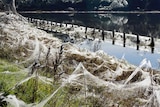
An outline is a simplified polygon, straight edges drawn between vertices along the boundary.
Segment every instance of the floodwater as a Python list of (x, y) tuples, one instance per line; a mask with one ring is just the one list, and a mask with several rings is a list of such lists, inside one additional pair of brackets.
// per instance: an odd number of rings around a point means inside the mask
[[(156, 39), (160, 39), (160, 19), (160, 14), (156, 13), (123, 13), (117, 14), (119, 13), (109, 14), (102, 14), (90, 13), (85, 14), (85, 13), (78, 14), (58, 13), (42, 13), (44, 14), (39, 13), (35, 14), (35, 13), (26, 13), (22, 15), (28, 17), (41, 19), (63, 23), (68, 23), (80, 25), (87, 27), (89, 27), (111, 31), (123, 32), (129, 34), (133, 34), (141, 36), (152, 37)], [(104, 40), (103, 42), (99, 43), (99, 50), (102, 50), (108, 54), (120, 58), (123, 56), (129, 62), (135, 65), (139, 65), (142, 59), (146, 58), (151, 61), (153, 68), (158, 69), (159, 69), (160, 63), (160, 49), (157, 45), (156, 49), (155, 47), (146, 47), (146, 49), (151, 51), (146, 51), (145, 49), (141, 49), (141, 47), (140, 46), (138, 50), (136, 46), (131, 47), (120, 45), (115, 40), (115, 43), (107, 41)], [(91, 49), (91, 45), (93, 41), (90, 41), (86, 39), (82, 43), (78, 44), (77, 45), (83, 48), (93, 51), (93, 49)]]

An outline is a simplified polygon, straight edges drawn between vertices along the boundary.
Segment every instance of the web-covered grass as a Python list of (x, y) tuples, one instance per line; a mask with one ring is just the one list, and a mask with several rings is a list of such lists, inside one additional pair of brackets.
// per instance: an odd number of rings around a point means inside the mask
[(80, 107), (116, 107), (120, 106), (125, 107), (139, 106), (146, 107), (160, 107), (160, 77), (159, 72), (153, 70), (150, 62), (146, 59), (143, 60), (138, 67), (133, 66), (122, 59), (117, 59), (104, 53), (105, 52), (100, 51), (93, 53), (86, 50), (82, 50), (78, 48), (72, 44), (68, 43), (63, 43), (58, 39), (50, 35), (43, 31), (37, 29), (33, 26), (25, 21), (26, 20), (19, 17), (11, 14), (9, 15), (0, 15), (0, 32), (1, 30), (0, 39), (0, 59), (0, 80), (1, 85), (0, 90), (0, 96), (1, 106), (26, 107)]

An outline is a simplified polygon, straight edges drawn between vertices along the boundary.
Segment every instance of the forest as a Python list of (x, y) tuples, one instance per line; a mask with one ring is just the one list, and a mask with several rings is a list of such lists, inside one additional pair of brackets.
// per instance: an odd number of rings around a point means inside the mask
[[(119, 10), (126, 11), (134, 11), (136, 10), (141, 11), (145, 11), (160, 10), (159, 3), (160, 5), (160, 0), (17, 0), (16, 3), (16, 7), (19, 11), (36, 10), (48, 10), (46, 11), (53, 10), (74, 10), (78, 11), (78, 10), (82, 11), (99, 10), (110, 10), (121, 11)], [(0, 7), (3, 8), (2, 2), (0, 2)]]

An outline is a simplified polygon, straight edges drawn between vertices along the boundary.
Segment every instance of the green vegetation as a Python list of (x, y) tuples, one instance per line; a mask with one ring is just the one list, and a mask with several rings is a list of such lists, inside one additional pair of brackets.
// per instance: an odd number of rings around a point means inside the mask
[(52, 92), (54, 92), (53, 91), (55, 87), (54, 87), (51, 85), (46, 84), (41, 81), (36, 77), (32, 78), (24, 83), (19, 85), (20, 82), (26, 78), (27, 78), (28, 73), (25, 71), (23, 67), (19, 67), (18, 65), (14, 64), (2, 59), (0, 59), (0, 91), (1, 93), (5, 93), (6, 95), (11, 94), (13, 94), (17, 96), (18, 98), (23, 100), (28, 103), (38, 102), (44, 98)]
[[(39, 70), (35, 71), (32, 75), (33, 76), (29, 76), (27, 72), (23, 70), (25, 69), (24, 68), (2, 59), (0, 61), (0, 92), (7, 96), (8, 95), (16, 95), (17, 98), (22, 100), (23, 101), (28, 104), (34, 103), (38, 104), (46, 99), (51, 95), (58, 89), (58, 90), (48, 101), (45, 105), (45, 107), (51, 107), (51, 105), (55, 107), (77, 107), (81, 105), (83, 107), (83, 106), (86, 107), (86, 106), (93, 107), (96, 105), (95, 107), (97, 107), (100, 105), (99, 98), (93, 97), (94, 96), (87, 97), (85, 91), (84, 86), (82, 85), (73, 85), (69, 83), (64, 86), (61, 87), (61, 84), (56, 81), (55, 82), (49, 81), (46, 79), (54, 80), (54, 76), (53, 78), (49, 78), (41, 75), (43, 75), (42, 72)], [(99, 87), (90, 86), (89, 84), (88, 89), (89, 87), (89, 93), (94, 93), (93, 90), (96, 90), (96, 94), (102, 93), (101, 92), (102, 91), (103, 91), (101, 87), (97, 88)], [(51, 73), (49, 77), (51, 77), (52, 74)], [(41, 72), (41, 73), (38, 74), (37, 72)], [(95, 101), (96, 103), (96, 104), (94, 103)], [(99, 93), (98, 90), (100, 91)]]
[[(117, 107), (119, 106), (124, 107), (137, 106), (137, 100), (139, 105), (145, 106), (150, 101), (157, 101), (157, 97), (151, 100), (152, 96), (151, 94), (155, 91), (159, 92), (159, 81), (160, 75), (152, 72), (150, 63), (146, 58), (142, 61), (143, 63), (139, 66), (146, 66), (146, 68), (136, 68), (132, 65), (128, 64), (127, 62), (118, 60), (101, 52), (93, 53), (78, 49), (70, 44), (62, 44), (59, 40), (55, 38), (51, 38), (46, 34), (35, 29), (31, 29), (30, 26), (24, 27), (26, 32), (16, 29), (18, 34), (16, 39), (14, 41), (15, 36), (11, 29), (15, 27), (16, 24), (18, 29), (20, 25), (18, 22), (17, 24), (13, 23), (14, 26), (7, 30), (14, 35), (3, 34), (6, 36), (1, 37), (4, 39), (4, 43), (2, 43), (0, 50), (0, 107), (6, 107), (10, 104), (14, 107), (34, 107), (80, 107)], [(151, 91), (149, 87), (155, 87)], [(9, 104), (7, 105), (6, 102), (1, 101), (6, 100)], [(16, 64), (21, 63), (22, 65)], [(22, 34), (18, 33), (22, 32)], [(17, 102), (16, 104), (13, 102)], [(25, 35), (22, 37), (20, 36)], [(12, 37), (14, 38), (7, 38)]]
[[(57, 89), (60, 87), (60, 84), (56, 82), (48, 82), (48, 84), (45, 82), (47, 79), (47, 77), (40, 76), (40, 74), (33, 74), (34, 76), (33, 77), (27, 80), (27, 79), (28, 78), (30, 77), (26, 71), (24, 71), (24, 68), (12, 63), (7, 61), (8, 60), (0, 59), (0, 93), (4, 93), (4, 95), (16, 95), (17, 98), (22, 100), (26, 103), (30, 104), (31, 103), (38, 103), (44, 100), (49, 96)], [(64, 87), (60, 88), (57, 93), (55, 93), (54, 97), (51, 98), (45, 106), (45, 107), (49, 107), (52, 105), (54, 105), (54, 107), (66, 106), (67, 107), (78, 107), (79, 103), (80, 105), (80, 100), (73, 94), (76, 94), (74, 89), (69, 86)], [(51, 73), (49, 77), (51, 77), (52, 74)], [(38, 72), (41, 72), (39, 69)], [(44, 80), (42, 80), (42, 77), (43, 77)], [(25, 80), (27, 81), (24, 82), (24, 79)], [(41, 74), (42, 76), (42, 72)], [(46, 78), (46, 80), (44, 79)], [(52, 79), (54, 79), (53, 77)], [(5, 103), (4, 106), (5, 107)], [(23, 83), (22, 82), (23, 80)]]
[(15, 64), (11, 63), (6, 60), (2, 59), (0, 59), (0, 72), (5, 72), (6, 71), (13, 72), (17, 72), (21, 70), (21, 68)]
[(1, 59), (0, 60), (0, 92), (7, 92), (8, 94), (10, 93), (10, 89), (12, 89), (16, 84), (18, 82), (23, 79), (26, 75), (26, 72), (22, 70), (23, 69), (18, 66), (5, 60)]
[(18, 98), (20, 99), (27, 103), (32, 103), (39, 102), (43, 99), (51, 94), (56, 88), (56, 86), (49, 85), (44, 83), (35, 77), (36, 78), (33, 78), (26, 82), (21, 85), (20, 85), (17, 87), (16, 88), (14, 91), (15, 91), (16, 96), (20, 97)]

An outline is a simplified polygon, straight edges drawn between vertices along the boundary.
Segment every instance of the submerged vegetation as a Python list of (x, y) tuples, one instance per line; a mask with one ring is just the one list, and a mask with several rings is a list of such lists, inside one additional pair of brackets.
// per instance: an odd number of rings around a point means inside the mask
[(20, 20), (20, 17), (12, 14), (7, 15), (5, 14), (0, 16), (0, 77), (0, 106), (4, 107), (8, 106), (19, 107), (65, 107), (128, 107), (136, 106), (151, 107), (160, 107), (160, 75), (157, 71), (153, 70), (150, 61), (144, 59), (138, 67), (136, 67), (130, 64), (123, 59), (117, 59), (113, 57), (108, 55), (101, 51), (98, 51), (94, 53), (84, 50), (78, 48), (70, 43), (63, 43), (57, 38), (53, 37), (49, 34), (36, 28), (31, 24), (27, 22), (24, 18)]

